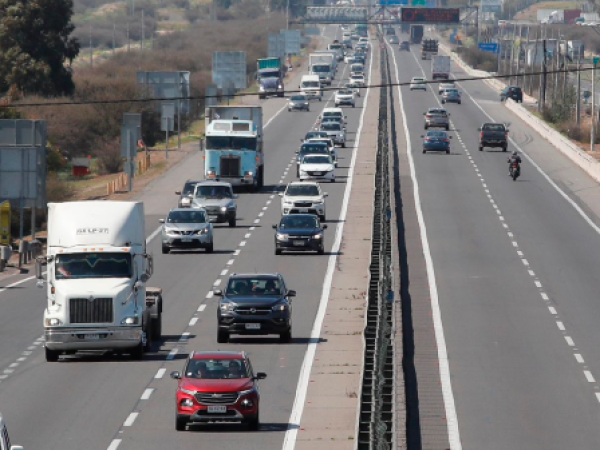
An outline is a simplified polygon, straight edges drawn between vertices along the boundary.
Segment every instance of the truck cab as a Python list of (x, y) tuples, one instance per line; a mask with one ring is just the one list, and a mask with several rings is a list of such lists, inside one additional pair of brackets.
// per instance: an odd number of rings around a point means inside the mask
[(264, 99), (269, 95), (275, 95), (278, 97), (284, 97), (284, 72), (281, 65), (280, 59), (277, 56), (272, 58), (263, 58), (257, 60), (257, 80), (259, 88), (259, 98)]
[(205, 132), (206, 138), (204, 144), (205, 178), (208, 180), (229, 182), (232, 186), (245, 187), (257, 191), (264, 185), (264, 169), (262, 108), (258, 106), (218, 106), (206, 108), (205, 117)]

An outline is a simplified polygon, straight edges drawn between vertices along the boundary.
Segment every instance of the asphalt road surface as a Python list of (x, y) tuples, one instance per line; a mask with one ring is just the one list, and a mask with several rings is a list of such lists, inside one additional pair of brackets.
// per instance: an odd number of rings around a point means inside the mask
[[(442, 377), (442, 383), (452, 387), (456, 408), (446, 405), (448, 422), (458, 423), (451, 448), (478, 449), (531, 449), (600, 448), (600, 391), (595, 378), (600, 377), (600, 302), (598, 298), (600, 255), (600, 241), (597, 228), (598, 218), (587, 210), (591, 223), (573, 208), (577, 193), (565, 189), (567, 200), (548, 179), (560, 186), (560, 173), (543, 174), (525, 157), (521, 177), (514, 183), (508, 175), (507, 154), (498, 149), (478, 150), (478, 125), (493, 118), (505, 120), (510, 115), (498, 101), (498, 94), (481, 81), (462, 82), (463, 103), (443, 105), (451, 113), (452, 154), (434, 153), (422, 154), (423, 114), (428, 107), (440, 107), (436, 84), (426, 92), (401, 89), (410, 143), (399, 143), (412, 152), (422, 211), (435, 272), (441, 317), (449, 361), (450, 377)], [(431, 77), (431, 61), (421, 61), (419, 46), (412, 46), (412, 52), (400, 52), (395, 44), (391, 60), (393, 75), (401, 82), (408, 82), (414, 76)], [(510, 152), (515, 149), (515, 142), (526, 149), (549, 147), (548, 143), (512, 116)], [(453, 71), (457, 78), (465, 76), (453, 63)]]
[[(322, 186), (328, 192), (327, 213), (329, 228), (325, 234), (326, 253), (323, 257), (311, 254), (274, 256), (274, 225), (280, 218), (280, 200), (274, 191), (295, 179), (295, 153), (304, 134), (312, 128), (323, 107), (332, 106), (332, 102), (311, 102), (311, 112), (286, 112), (284, 99), (269, 99), (263, 102), (268, 120), (273, 117), (265, 131), (266, 187), (259, 193), (242, 193), (238, 201), (238, 225), (234, 230), (224, 225), (215, 225), (215, 251), (211, 256), (202, 252), (177, 252), (161, 255), (159, 237), (153, 237), (148, 247), (155, 257), (155, 271), (149, 285), (164, 289), (163, 340), (141, 361), (130, 361), (125, 357), (73, 356), (56, 363), (46, 363), (42, 349), (42, 321), (46, 291), (35, 288), (35, 280), (30, 280), (0, 293), (0, 407), (8, 423), (13, 441), (29, 449), (59, 450), (152, 449), (281, 449), (295, 397), (300, 370), (322, 292), (346, 185), (346, 181), (357, 134), (365, 93), (355, 108), (347, 108), (348, 148), (338, 150), (337, 182)], [(261, 431), (253, 432), (235, 424), (199, 426), (187, 432), (175, 432), (175, 382), (167, 375), (174, 370), (181, 370), (184, 357), (190, 350), (247, 350), (256, 371), (265, 371), (269, 377), (261, 383)], [(234, 337), (229, 344), (217, 344), (216, 300), (208, 295), (215, 284), (225, 285), (229, 273), (256, 272), (282, 272), (289, 287), (299, 294), (294, 300), (293, 339), (290, 344), (280, 344), (277, 337)], [(184, 179), (200, 177), (202, 170), (202, 157), (198, 153), (168, 173), (143, 195), (146, 208), (146, 228), (148, 237), (158, 228), (158, 222), (178, 200), (173, 191), (181, 189)], [(345, 80), (349, 74), (342, 62), (336, 81)], [(332, 39), (339, 27), (328, 27), (325, 35)]]

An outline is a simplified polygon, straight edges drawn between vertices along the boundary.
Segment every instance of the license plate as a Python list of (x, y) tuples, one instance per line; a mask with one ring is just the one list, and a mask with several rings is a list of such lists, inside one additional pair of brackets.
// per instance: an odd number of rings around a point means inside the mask
[(308, 212), (308, 208), (298, 208), (298, 211), (303, 213), (307, 213)]
[(100, 339), (100, 335), (98, 334), (86, 334), (84, 338), (87, 340), (98, 340)]
[(297, 240), (298, 241), (294, 241), (293, 244), (295, 246), (303, 246), (305, 245), (305, 241)]
[(219, 405), (217, 406), (208, 406), (207, 410), (209, 414), (210, 413), (220, 413), (222, 414), (227, 412), (227, 408), (228, 407)]
[(245, 323), (245, 328), (249, 330), (259, 330), (260, 328), (260, 323), (247, 323), (246, 325)]
[(193, 240), (190, 238), (182, 238), (181, 241), (183, 242), (187, 242), (185, 243), (190, 242)]
[(323, 174), (320, 172), (313, 172), (313, 175), (316, 176), (320, 176)]

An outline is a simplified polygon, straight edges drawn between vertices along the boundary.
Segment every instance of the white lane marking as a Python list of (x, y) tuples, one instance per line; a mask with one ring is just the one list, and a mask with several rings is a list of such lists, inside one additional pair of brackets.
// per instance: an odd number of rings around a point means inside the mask
[(141, 400), (146, 400), (150, 399), (151, 396), (154, 390), (153, 388), (146, 388), (144, 392), (141, 397)]
[(209, 299), (213, 297), (214, 296), (214, 292), (212, 290), (207, 293), (205, 298)]
[(273, 199), (275, 195), (273, 194), (272, 196), (271, 194), (269, 198), (272, 200)]
[(197, 317), (193, 317), (190, 321), (188, 326), (193, 326), (197, 323), (198, 319)]
[(541, 282), (540, 282), (536, 280), (535, 282), (534, 280), (534, 282), (536, 286), (536, 287), (541, 288), (542, 286)]
[[(407, 153), (411, 176), (413, 183), (413, 194), (421, 236), (421, 241), (426, 264), (432, 308), (432, 314), (437, 345), (440, 377), (444, 402), (450, 450), (462, 450), (458, 420), (451, 381), (449, 361), (444, 333), (433, 262), (428, 240), (426, 226), (421, 205), (418, 180), (416, 175), (406, 111), (404, 107), (402, 94), (400, 86), (398, 86), (398, 99), (402, 113), (403, 128), (406, 137)], [(395, 67), (396, 81), (400, 81), (398, 67), (395, 54), (392, 49), (391, 53)], [(484, 182), (483, 186), (487, 187)]]
[(222, 280), (221, 279), (217, 279), (213, 284), (213, 286), (218, 286), (220, 285)]
[(563, 331), (565, 330), (565, 326), (564, 325), (561, 321), (557, 321), (556, 324), (559, 329), (559, 330)]
[(586, 370), (583, 370), (584, 374), (588, 382), (593, 383), (595, 382), (595, 378), (594, 378), (592, 373), (590, 371)]
[(238, 256), (240, 254), (240, 250), (238, 249), (236, 249), (233, 254), (234, 256)]
[(509, 228), (507, 224), (505, 223), (502, 224), (504, 228), (508, 229)]
[(113, 440), (107, 449), (108, 450), (117, 450), (122, 440), (120, 439), (113, 439)]
[(270, 200), (269, 199), (266, 203), (267, 206), (271, 204), (272, 201)]
[(154, 230), (146, 240), (146, 244), (148, 244), (161, 232), (162, 226), (159, 226), (158, 228)]
[(38, 347), (33, 346), (29, 346), (28, 348), (27, 346), (28, 350), (33, 350), (37, 348)]
[(246, 233), (248, 234), (245, 234), (244, 238), (247, 239), (251, 237), (251, 233)]
[(166, 368), (159, 368), (154, 378), (157, 379), (162, 379), (166, 371)]
[(0, 380), (2, 380), (8, 378), (8, 375), (0, 375)]
[(287, 104), (285, 104), (282, 108), (277, 111), (265, 124), (263, 127), (263, 128), (267, 128), (277, 116), (287, 108)]
[(535, 277), (535, 273), (531, 270), (528, 270), (529, 275), (533, 277)]
[(7, 367), (11, 368), (14, 368), (19, 366), (19, 363), (15, 363), (17, 362), (11, 364)]
[(10, 374), (14, 372), (14, 370), (10, 369), (5, 369), (4, 372), (6, 374)]
[(261, 211), (258, 215), (258, 217), (263, 217), (264, 216), (264, 212)]
[(181, 343), (187, 342), (188, 338), (189, 340), (190, 332), (184, 332), (180, 338), (179, 341)]
[(550, 313), (554, 315), (557, 315), (557, 311), (554, 307), (550, 306), (551, 307), (548, 307)]
[(547, 294), (543, 292), (541, 293), (540, 294), (542, 298), (542, 299), (547, 300), (549, 300), (549, 298)]
[[(266, 211), (268, 208), (269, 207), (265, 206), (262, 208), (262, 211)], [(269, 203), (271, 202), (267, 202), (267, 204)]]
[(246, 245), (246, 241), (241, 241), (239, 245), (240, 246), (242, 247)]
[(513, 248), (514, 247), (518, 247), (518, 243), (516, 241), (512, 241)]
[(522, 261), (525, 266), (529, 266), (529, 263), (527, 259), (522, 259)]
[(254, 231), (256, 227), (255, 226), (251, 226), (249, 229), (249, 231)]
[(0, 288), (0, 293), (19, 285), (36, 278), (35, 276), (31, 276), (18, 281), (8, 285), (1, 289)]
[(168, 360), (173, 360), (175, 356), (178, 352), (178, 348), (176, 347), (169, 352), (169, 353), (166, 358)]
[(255, 219), (253, 223), (257, 224), (260, 223), (260, 219)]
[(204, 311), (206, 308), (206, 304), (203, 304), (202, 306), (201, 304), (198, 310), (200, 312)]
[(585, 363), (584, 359), (581, 354), (574, 354), (574, 356), (577, 362), (581, 364), (583, 364)]
[(520, 251), (517, 251), (518, 256), (522, 257), (524, 256), (523, 252), (519, 250)]
[(128, 427), (132, 426), (139, 414), (139, 412), (132, 412), (128, 417), (124, 423), (123, 426)]
[(26, 360), (26, 357), (20, 357), (15, 361), (21, 362)]
[(234, 259), (230, 259), (227, 263), (227, 265), (231, 266), (232, 265), (233, 265), (235, 261)]
[(575, 345), (575, 344), (573, 340), (570, 336), (565, 336), (565, 339), (568, 345), (574, 347)]
[[(319, 306), (300, 371), (298, 385), (294, 402), (283, 443), (282, 450), (293, 450), (295, 445), (297, 436), (300, 426), (302, 415), (304, 409), (309, 380), (323, 321), (326, 313), (334, 270), (337, 258), (337, 253), (340, 247), (342, 234), (347, 213), (349, 198), (352, 186), (354, 171), (364, 120), (364, 115), (367, 108), (368, 100), (371, 89), (367, 88), (355, 140), (356, 144), (353, 149), (344, 196), (339, 218), (340, 222), (336, 225), (336, 233), (331, 255), (329, 256), (327, 269), (324, 280)], [(374, 52), (370, 52), (370, 58), (368, 79), (371, 79), (371, 71)]]
[(32, 354), (34, 352), (30, 351), (24, 351), (21, 353), (25, 356), (28, 356)]
[(221, 271), (220, 276), (224, 276), (228, 273), (228, 269), (225, 269)]

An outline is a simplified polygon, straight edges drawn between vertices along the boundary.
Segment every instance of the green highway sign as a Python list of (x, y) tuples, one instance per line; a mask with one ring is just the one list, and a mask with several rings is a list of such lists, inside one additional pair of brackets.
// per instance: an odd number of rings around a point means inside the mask
[(593, 57), (593, 62), (594, 66), (597, 66), (600, 61), (600, 57)]

